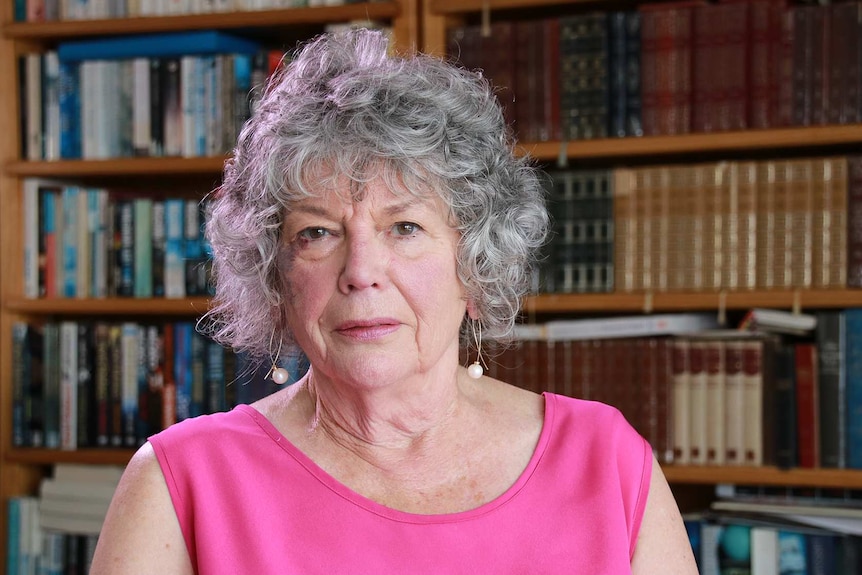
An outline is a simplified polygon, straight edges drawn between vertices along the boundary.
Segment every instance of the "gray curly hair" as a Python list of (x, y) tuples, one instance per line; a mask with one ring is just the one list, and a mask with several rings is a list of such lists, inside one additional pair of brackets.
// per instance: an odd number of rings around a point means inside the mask
[[(212, 248), (215, 295), (205, 321), (207, 334), (223, 344), (261, 358), (295, 342), (285, 321), (283, 267), (290, 264), (284, 253), (281, 231), (283, 217), (293, 202), (320, 190), (324, 178), (347, 178), (354, 194), (373, 178), (382, 178), (391, 189), (416, 194), (438, 193), (449, 204), (453, 221), (461, 235), (457, 256), (459, 278), (482, 323), (482, 338), (502, 342), (510, 339), (523, 296), (528, 292), (536, 252), (545, 241), (550, 225), (539, 170), (526, 159), (513, 155), (513, 142), (490, 84), (478, 75), (426, 54), (400, 57), (389, 54), (387, 37), (379, 31), (357, 29), (321, 35), (304, 45), (268, 83), (251, 119), (244, 126), (231, 159), (225, 165), (222, 184), (207, 205), (206, 236)], [(469, 344), (466, 320), (462, 328), (462, 342)]]

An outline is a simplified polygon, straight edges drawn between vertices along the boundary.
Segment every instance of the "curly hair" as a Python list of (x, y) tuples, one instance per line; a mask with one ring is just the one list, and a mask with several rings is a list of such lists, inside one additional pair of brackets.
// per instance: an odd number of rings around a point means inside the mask
[[(233, 155), (225, 165), (222, 183), (208, 203), (206, 235), (212, 248), (215, 297), (206, 318), (209, 335), (226, 346), (261, 357), (295, 343), (285, 320), (283, 269), (288, 264), (281, 236), (282, 220), (293, 202), (330, 186), (326, 178), (350, 181), (351, 193), (360, 193), (364, 184), (381, 177), (390, 189), (415, 194), (438, 193), (447, 203), (460, 237), (457, 257), (459, 278), (482, 323), (482, 338), (502, 342), (510, 339), (522, 299), (530, 288), (535, 255), (547, 237), (549, 221), (539, 169), (513, 153), (513, 140), (490, 84), (481, 76), (440, 59), (422, 54), (401, 57), (389, 53), (387, 37), (379, 31), (355, 29), (321, 35), (300, 47), (269, 81), (251, 118), (242, 129)], [(462, 342), (468, 342), (465, 322), (462, 328)]]

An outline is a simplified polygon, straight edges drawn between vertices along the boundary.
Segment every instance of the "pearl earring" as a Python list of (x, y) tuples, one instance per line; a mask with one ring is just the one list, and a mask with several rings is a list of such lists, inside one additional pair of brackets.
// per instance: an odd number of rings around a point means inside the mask
[(481, 321), (473, 320), (471, 324), (477, 351), (477, 358), (467, 369), (468, 376), (474, 379), (478, 379), (482, 377), (484, 373), (484, 369), (482, 364), (483, 360), (481, 350)]
[[(275, 356), (271, 356), (272, 362), (272, 366), (267, 375), (269, 377), (278, 385), (284, 385), (289, 379), (290, 375), (287, 369), (277, 366), (277, 362), (280, 357), (281, 349), (281, 341), (280, 339), (278, 351)], [(271, 334), (270, 350), (272, 346), (272, 336)]]

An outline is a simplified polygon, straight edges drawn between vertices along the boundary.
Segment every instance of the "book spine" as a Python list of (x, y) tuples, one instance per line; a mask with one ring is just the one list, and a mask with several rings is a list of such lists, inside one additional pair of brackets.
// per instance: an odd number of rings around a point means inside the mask
[(772, 400), (774, 404), (774, 412), (775, 462), (778, 467), (784, 469), (789, 469), (797, 466), (797, 435), (798, 431), (797, 420), (796, 385), (794, 347), (789, 344), (783, 344), (777, 347), (774, 357), (774, 388)]
[(820, 466), (819, 447), (819, 410), (817, 390), (817, 353), (816, 346), (812, 343), (796, 343), (795, 348), (796, 414), (798, 457), (798, 466), (804, 468), (816, 468)]
[(846, 379), (846, 410), (845, 421), (846, 427), (844, 434), (846, 438), (847, 456), (847, 467), (853, 469), (862, 469), (862, 308), (852, 308), (845, 311), (846, 348), (845, 353), (844, 371)]
[(77, 322), (65, 321), (60, 323), (60, 352), (59, 356), (61, 369), (60, 378), (60, 449), (71, 450), (77, 449), (78, 444), (77, 432), (78, 428), (77, 422), (78, 410), (77, 404), (78, 398), (77, 388), (78, 378), (78, 335)]
[(817, 322), (815, 336), (818, 349), (819, 392), (820, 406), (820, 442), (821, 466), (827, 468), (846, 468), (846, 382), (844, 369), (846, 336), (845, 311), (816, 311)]

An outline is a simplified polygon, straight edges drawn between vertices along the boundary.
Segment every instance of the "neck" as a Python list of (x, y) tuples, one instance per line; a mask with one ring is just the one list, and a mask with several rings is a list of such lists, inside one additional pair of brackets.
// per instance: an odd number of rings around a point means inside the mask
[(447, 373), (437, 373), (420, 376), (402, 384), (359, 389), (341, 384), (310, 369), (306, 384), (308, 394), (313, 406), (312, 428), (336, 443), (360, 455), (409, 453), (428, 448), (444, 433), (450, 433), (455, 426), (451, 425), (463, 411), (464, 387), (472, 382), (462, 367), (456, 365)]

